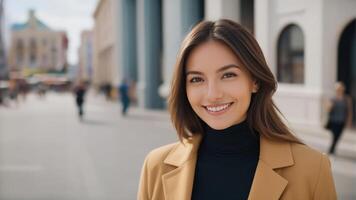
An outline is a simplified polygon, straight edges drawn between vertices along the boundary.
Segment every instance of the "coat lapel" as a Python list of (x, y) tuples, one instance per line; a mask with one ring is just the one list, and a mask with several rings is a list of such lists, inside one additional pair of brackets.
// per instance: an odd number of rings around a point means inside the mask
[(165, 200), (187, 200), (191, 199), (191, 195), (193, 186), (193, 182), (195, 173), (195, 169), (197, 157), (197, 151), (201, 139), (201, 135), (197, 135), (188, 140), (184, 140), (173, 150), (169, 153), (167, 157), (164, 161), (165, 164), (171, 165), (177, 167), (162, 176), (163, 190), (164, 190)]
[(262, 161), (259, 161), (256, 171), (252, 186), (250, 192), (248, 200), (257, 200), (264, 199), (275, 200), (279, 199), (288, 183), (288, 181), (276, 173), (272, 168)]
[(261, 136), (260, 149), (260, 157), (249, 196), (248, 200), (266, 199), (275, 200), (280, 199), (281, 196), (288, 183), (288, 181), (278, 174), (275, 170), (276, 169), (292, 166), (294, 163), (290, 143), (286, 142), (275, 142), (265, 138)]
[[(294, 163), (290, 143), (286, 142), (276, 142), (261, 136), (260, 143), (260, 157), (248, 199), (250, 200), (265, 199), (276, 200), (280, 198), (288, 183), (288, 181), (278, 174), (275, 170), (276, 169), (292, 166)], [(184, 140), (174, 149), (170, 152), (164, 161), (164, 163), (176, 167), (162, 176), (162, 180), (165, 200), (187, 200), (191, 199), (191, 193), (192, 193), (197, 157), (197, 152), (201, 139), (201, 135), (196, 135), (188, 140)]]

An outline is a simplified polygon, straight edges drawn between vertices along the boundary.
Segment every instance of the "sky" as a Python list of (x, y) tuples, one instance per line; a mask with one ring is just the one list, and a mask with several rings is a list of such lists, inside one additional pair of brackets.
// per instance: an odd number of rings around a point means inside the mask
[(5, 38), (7, 47), (9, 45), (10, 39), (10, 30), (11, 24), (18, 23), (23, 23), (27, 21), (28, 16), (28, 12), (31, 8), (35, 10), (35, 15), (43, 22), (52, 29), (57, 30), (66, 30), (69, 41), (68, 58), (69, 63), (73, 65), (77, 64), (78, 60), (78, 50), (80, 43), (80, 35), (81, 31), (93, 28), (93, 14), (98, 1), (99, 0), (4, 0), (5, 28), (7, 31)]

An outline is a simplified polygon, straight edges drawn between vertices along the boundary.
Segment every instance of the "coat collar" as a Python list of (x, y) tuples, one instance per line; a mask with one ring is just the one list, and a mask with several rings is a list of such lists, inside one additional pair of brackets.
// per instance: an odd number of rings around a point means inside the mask
[(176, 168), (162, 176), (163, 189), (165, 198), (165, 200), (190, 200), (192, 192), (193, 186), (193, 182), (195, 173), (195, 169), (197, 158), (197, 151), (202, 137), (201, 135), (197, 135), (189, 139), (185, 139), (174, 148), (168, 155), (164, 161), (165, 164), (171, 165), (176, 167)]
[(288, 167), (294, 165), (294, 162), (291, 148), (291, 144), (288, 142), (279, 142), (271, 140), (261, 136), (260, 143), (260, 157), (255, 174), (250, 192), (248, 200), (261, 199), (279, 199), (288, 183), (288, 181), (283, 177), (276, 172), (275, 169), (283, 168)]
[(181, 143), (179, 143), (177, 147), (170, 152), (164, 161), (164, 163), (178, 167), (182, 166), (185, 162), (194, 156), (196, 156), (196, 153), (198, 150), (200, 142), (201, 142), (202, 136), (203, 135), (199, 134), (189, 138), (190, 139), (183, 139)]
[[(261, 199), (279, 199), (288, 183), (289, 182), (273, 170), (277, 169), (292, 166), (294, 163), (293, 157), (291, 149), (291, 144), (288, 142), (281, 142), (273, 141), (262, 136), (260, 137), (260, 157), (255, 174), (248, 200)], [(201, 135), (195, 135), (189, 139), (185, 139), (180, 143), (169, 153), (164, 161), (165, 164), (175, 166), (176, 168), (162, 176), (163, 186), (165, 195), (165, 199), (173, 200), (178, 199), (190, 199), (193, 185), (193, 181), (197, 157), (197, 153), (202, 137)]]

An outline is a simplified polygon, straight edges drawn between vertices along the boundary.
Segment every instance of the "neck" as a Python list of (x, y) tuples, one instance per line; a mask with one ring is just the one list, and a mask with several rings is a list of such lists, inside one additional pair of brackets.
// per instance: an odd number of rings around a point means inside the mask
[(254, 151), (259, 149), (259, 134), (249, 128), (247, 121), (242, 122), (234, 125), (222, 130), (216, 130), (212, 128), (207, 125), (205, 127), (205, 134), (201, 146), (201, 148), (208, 152), (216, 154), (224, 153), (229, 152), (229, 154), (238, 154), (242, 152)]

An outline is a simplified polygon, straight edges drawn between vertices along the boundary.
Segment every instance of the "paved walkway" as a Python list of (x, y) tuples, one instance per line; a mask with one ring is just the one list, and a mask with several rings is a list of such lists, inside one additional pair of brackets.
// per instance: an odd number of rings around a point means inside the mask
[[(57, 94), (51, 93), (43, 100), (34, 95), (30, 95), (25, 102), (20, 102), (18, 106), (10, 108), (0, 107), (0, 199), (5, 200), (112, 200), (122, 199), (127, 200), (135, 199), (140, 170), (144, 157), (151, 149), (176, 140), (175, 132), (170, 123), (168, 114), (164, 111), (145, 111), (138, 109), (131, 109), (128, 117), (124, 118), (120, 116), (119, 105), (115, 102), (106, 102), (104, 98), (92, 93), (86, 105), (86, 116), (83, 123), (77, 118), (74, 97), (70, 94)], [(356, 159), (354, 133), (347, 133), (342, 140), (338, 149), (338, 156), (331, 158), (339, 199), (345, 200), (356, 199), (356, 192), (353, 188), (356, 183)], [(329, 144), (330, 136), (327, 132), (313, 130), (305, 127), (294, 127), (298, 135), (309, 145), (322, 151), (326, 150)]]

